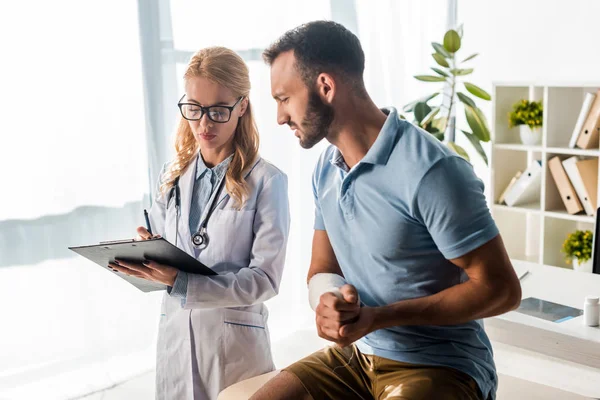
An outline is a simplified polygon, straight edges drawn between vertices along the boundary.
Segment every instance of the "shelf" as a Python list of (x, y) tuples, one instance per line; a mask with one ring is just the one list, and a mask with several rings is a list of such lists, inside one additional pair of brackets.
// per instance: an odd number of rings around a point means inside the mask
[(533, 146), (516, 143), (495, 143), (497, 144), (493, 144), (493, 147), (497, 149), (509, 150), (522, 151), (530, 151), (541, 152), (542, 150), (542, 146)]
[(600, 150), (590, 149), (567, 148), (557, 147), (549, 147), (546, 149), (546, 153), (561, 154), (571, 155), (592, 156), (596, 157), (600, 156)]
[(595, 223), (595, 216), (590, 216), (583, 214), (579, 214), (573, 215), (569, 214), (565, 211), (545, 211), (544, 216), (555, 218), (568, 220), (587, 223)]
[(542, 214), (547, 217), (587, 223), (595, 223), (595, 217), (582, 214), (573, 215), (569, 214), (565, 211), (559, 210), (546, 211), (542, 212), (539, 204), (528, 204), (516, 206), (510, 206), (498, 204), (494, 204), (493, 207), (496, 210), (505, 210), (515, 212), (524, 213), (528, 213), (536, 215)]
[[(570, 148), (569, 144), (583, 103), (588, 93), (596, 93), (600, 86), (596, 83), (582, 83), (571, 85), (530, 83), (495, 83), (493, 90), (491, 129), (492, 142), (490, 148), (490, 210), (504, 241), (508, 254), (512, 259), (527, 261), (564, 268), (573, 268), (565, 262), (565, 255), (561, 250), (567, 236), (576, 230), (593, 230), (597, 219), (582, 212), (572, 215), (567, 212), (553, 175), (548, 165), (549, 160), (556, 157), (563, 161), (574, 156), (583, 159), (600, 160), (600, 147), (590, 149)], [(519, 129), (509, 127), (508, 117), (515, 103), (523, 99), (543, 102), (544, 112), (542, 135), (538, 145), (525, 145), (521, 142)], [(538, 197), (533, 195), (525, 200), (530, 204), (518, 204), (512, 207), (506, 205), (494, 204), (510, 183), (518, 171), (524, 172), (535, 161), (541, 161), (542, 166)], [(596, 203), (600, 198), (600, 189), (595, 196)]]
[(544, 151), (547, 153), (557, 154), (572, 155), (586, 156), (593, 157), (600, 157), (600, 150), (592, 149), (566, 148), (568, 147), (548, 147), (544, 149), (542, 146), (535, 146), (525, 145), (517, 143), (497, 143), (492, 145), (496, 149), (506, 150), (540, 152)]
[(504, 210), (517, 212), (526, 213), (541, 214), (541, 207), (539, 203), (534, 203), (530, 204), (527, 204), (515, 206), (510, 206), (499, 204), (493, 204), (494, 209), (500, 210)]

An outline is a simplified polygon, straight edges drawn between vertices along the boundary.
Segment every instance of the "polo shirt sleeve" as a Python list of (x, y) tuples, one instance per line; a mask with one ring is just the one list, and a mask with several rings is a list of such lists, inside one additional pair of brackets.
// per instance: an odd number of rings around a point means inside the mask
[(326, 230), (325, 227), (322, 215), (321, 208), (319, 200), (318, 191), (318, 177), (320, 169), (318, 165), (313, 172), (312, 182), (312, 186), (315, 206), (315, 210), (314, 229), (317, 230)]
[(460, 257), (481, 246), (497, 236), (499, 231), (489, 211), (484, 194), (484, 186), (481, 180), (476, 176), (470, 163), (458, 156), (450, 156), (439, 160), (431, 167), (423, 177), (417, 187), (412, 204), (414, 217), (425, 225), (438, 248), (447, 260)]

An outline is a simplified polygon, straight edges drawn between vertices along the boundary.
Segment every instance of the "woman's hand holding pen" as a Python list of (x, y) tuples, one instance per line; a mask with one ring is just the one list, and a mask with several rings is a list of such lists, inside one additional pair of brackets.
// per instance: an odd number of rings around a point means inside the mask
[[(161, 283), (173, 287), (178, 271), (176, 268), (158, 263), (154, 261), (148, 260), (144, 261), (142, 264), (126, 262), (121, 260), (115, 260), (115, 263), (109, 263), (109, 267), (116, 271), (127, 275)], [(138, 235), (136, 239), (138, 241), (161, 237), (158, 235), (152, 235), (146, 228), (139, 226), (137, 230)]]
[(134, 239), (137, 241), (147, 240), (155, 238), (160, 238), (160, 235), (154, 235), (150, 233), (147, 229), (141, 226), (140, 225), (137, 229), (137, 237)]

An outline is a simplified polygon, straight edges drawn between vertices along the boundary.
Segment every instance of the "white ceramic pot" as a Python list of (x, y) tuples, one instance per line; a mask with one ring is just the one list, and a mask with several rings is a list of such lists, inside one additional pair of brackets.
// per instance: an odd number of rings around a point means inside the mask
[(521, 142), (525, 145), (531, 145), (533, 146), (541, 144), (541, 138), (542, 136), (540, 127), (537, 127), (532, 130), (528, 125), (519, 125), (520, 135)]
[(573, 258), (573, 268), (575, 271), (592, 273), (593, 267), (591, 258), (586, 261), (582, 263), (579, 263), (579, 261), (577, 258)]

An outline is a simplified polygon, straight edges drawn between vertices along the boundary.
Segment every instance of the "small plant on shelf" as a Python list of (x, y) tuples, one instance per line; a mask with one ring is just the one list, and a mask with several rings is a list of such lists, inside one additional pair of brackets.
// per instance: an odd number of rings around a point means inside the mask
[(593, 233), (589, 230), (581, 231), (583, 230), (577, 230), (569, 234), (563, 244), (562, 248), (562, 252), (565, 253), (565, 260), (567, 264), (573, 264), (573, 269), (591, 272), (591, 259), (592, 255)]
[(541, 101), (539, 102), (523, 99), (513, 105), (513, 109), (509, 114), (509, 127), (512, 128), (519, 125), (521, 140), (523, 144), (530, 145), (539, 145), (541, 140), (541, 129), (543, 122), (543, 106)]

